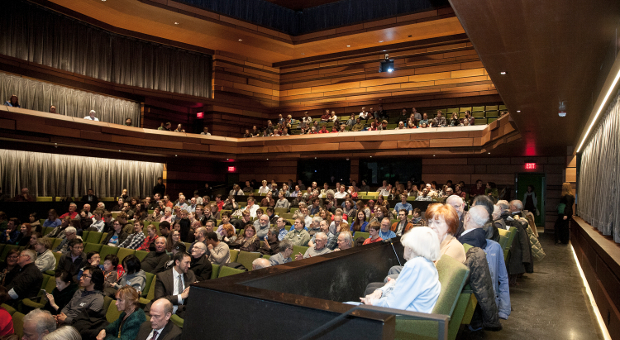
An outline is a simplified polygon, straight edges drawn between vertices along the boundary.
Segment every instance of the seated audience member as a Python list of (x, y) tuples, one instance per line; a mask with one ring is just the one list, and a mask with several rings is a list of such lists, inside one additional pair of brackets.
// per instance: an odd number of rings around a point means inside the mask
[(281, 241), (284, 239), (288, 232), (288, 230), (286, 230), (286, 221), (284, 218), (280, 217), (278, 217), (275, 224), (278, 230), (277, 235), (278, 233), (278, 240)]
[[(229, 244), (229, 247), (233, 249), (238, 249), (242, 251), (251, 252), (256, 252), (260, 247), (260, 240), (256, 234), (254, 226), (250, 224), (246, 225), (244, 230), (243, 235), (239, 236), (235, 241)], [(269, 225), (267, 222), (267, 231)], [(261, 217), (265, 216), (266, 219), (266, 215), (261, 216)]]
[(77, 281), (77, 275), (80, 270), (88, 264), (86, 256), (83, 252), (84, 246), (82, 240), (76, 238), (69, 241), (68, 246), (68, 251), (61, 256), (58, 266), (57, 270), (64, 270), (70, 273), (74, 277), (74, 281)]
[(229, 245), (235, 242), (237, 238), (237, 236), (235, 233), (235, 228), (229, 223), (222, 225), (222, 228), (219, 233), (217, 233), (218, 238), (223, 242), (228, 245)]
[(375, 222), (369, 226), (368, 230), (370, 237), (366, 239), (363, 243), (363, 245), (379, 242), (384, 240), (379, 236), (379, 230), (381, 229), (381, 225), (379, 223)]
[(448, 204), (455, 208), (457, 212), (459, 219), (459, 226), (456, 233), (455, 232), (455, 237), (459, 237), (463, 231), (463, 227), (464, 213), (465, 203), (462, 198), (456, 195), (450, 195), (446, 200), (446, 204)]
[(169, 261), (170, 257), (166, 251), (167, 241), (165, 237), (161, 236), (156, 239), (154, 244), (155, 250), (149, 252), (146, 256), (141, 262), (141, 267), (144, 271), (149, 273), (156, 274), (164, 270), (167, 262)]
[[(396, 236), (396, 234), (390, 229), (391, 225), (390, 223), (390, 219), (386, 217), (385, 217), (381, 219), (380, 224), (380, 230), (378, 231), (378, 235), (381, 239), (386, 240), (397, 237)], [(375, 223), (377, 222), (373, 222), (370, 224)]]
[(291, 257), (290, 257), (293, 251), (293, 243), (289, 240), (284, 240), (279, 243), (278, 249), (278, 253), (272, 256), (271, 256), (269, 260), (272, 266), (280, 264), (287, 263), (292, 261)]
[(143, 222), (139, 221), (134, 221), (134, 233), (128, 236), (125, 241), (124, 241), (118, 246), (122, 248), (135, 249), (142, 245), (145, 239), (145, 236), (143, 232)]
[(483, 228), (489, 219), (488, 213), (485, 207), (479, 205), (471, 207), (464, 217), (464, 230), (459, 237), (458, 241), (463, 244), (467, 243), (472, 246), (484, 249), (486, 246), (486, 233)]
[(326, 254), (332, 251), (326, 247), (327, 241), (327, 236), (324, 232), (320, 232), (316, 234), (315, 240), (315, 244), (313, 247), (309, 247), (303, 255), (299, 253), (295, 255), (295, 259), (298, 260), (305, 259), (314, 256), (318, 256)]
[(84, 119), (90, 120), (93, 121), (99, 121), (99, 120), (96, 116), (95, 118), (96, 112), (95, 110), (90, 110), (89, 115), (84, 117)]
[[(480, 206), (484, 207), (487, 211), (489, 218), (487, 222), (484, 227), (484, 231), (486, 232), (486, 238), (491, 239), (499, 243), (499, 232), (492, 220), (492, 217), (494, 208), (494, 204), (490, 197), (481, 195), (476, 197), (473, 201), (472, 206)], [(518, 200), (518, 204), (522, 204)], [(520, 208), (519, 211), (520, 214)]]
[(191, 254), (192, 252), (193, 247), (198, 243), (202, 243), (206, 245), (205, 241), (206, 239), (206, 233), (209, 231), (213, 231), (212, 228), (212, 221), (208, 224), (211, 226), (211, 230), (208, 230), (204, 227), (200, 227), (195, 230), (194, 235), (195, 239), (193, 243), (191, 244), (189, 248), (188, 253)]
[(156, 300), (152, 305), (149, 312), (150, 314), (150, 320), (141, 324), (136, 340), (180, 340), (182, 332), (181, 329), (169, 320), (173, 313), (173, 304), (166, 298)]
[(116, 205), (110, 210), (112, 211), (121, 211), (123, 209), (125, 201), (122, 197), (119, 197), (119, 198)]
[(23, 335), (22, 339), (26, 340), (37, 339), (42, 339), (46, 335), (56, 330), (57, 325), (54, 317), (47, 311), (39, 309), (34, 309), (27, 314), (23, 319)]
[(4, 105), (11, 107), (21, 108), (20, 107), (19, 101), (17, 95), (13, 94), (9, 99), (10, 100), (5, 101)]
[(407, 232), (412, 228), (413, 228), (413, 224), (408, 221), (407, 218), (407, 213), (405, 209), (399, 211), (397, 216), (399, 221), (392, 224), (391, 230), (397, 235), (395, 236), (400, 236)]
[(357, 231), (366, 232), (367, 230), (368, 222), (366, 222), (366, 215), (364, 211), (360, 211), (356, 213), (356, 217), (355, 221), (351, 224), (350, 230), (353, 232)]
[(252, 263), (252, 270), (256, 270), (266, 268), (271, 266), (271, 265), (270, 261), (264, 258), (256, 258)]
[(21, 232), (20, 228), (21, 222), (16, 218), (10, 218), (7, 224), (7, 229), (3, 233), (1, 240), (0, 238), (1, 243), (10, 244), (16, 244), (21, 238)]
[(172, 215), (172, 208), (168, 207), (167, 206), (164, 210), (164, 214), (162, 215), (158, 221), (161, 223), (164, 222), (172, 223), (173, 216)]
[(324, 234), (327, 235), (327, 242), (326, 247), (331, 250), (335, 249), (337, 245), (337, 233), (341, 232), (338, 229), (336, 234), (335, 234), (331, 232), (328, 224), (326, 220), (321, 220), (319, 224), (320, 227), (318, 232), (313, 235), (311, 239), (308, 243), (308, 247), (313, 247), (315, 244), (316, 239), (316, 235), (320, 232), (326, 233)]
[(311, 237), (308, 232), (304, 228), (304, 224), (302, 218), (295, 218), (294, 229), (292, 229), (286, 234), (285, 239), (291, 241), (295, 245), (302, 246), (306, 246)]
[(158, 237), (157, 232), (156, 226), (152, 224), (150, 224), (147, 228), (147, 234), (148, 234), (143, 243), (136, 249), (138, 250), (151, 251), (155, 249), (155, 242)]
[(128, 235), (123, 231), (121, 223), (117, 220), (115, 220), (112, 225), (114, 229), (110, 231), (101, 243), (105, 245), (117, 247), (121, 244), (127, 239)]
[(68, 216), (72, 219), (80, 218), (77, 216), (80, 216), (79, 215), (77, 211), (77, 206), (76, 204), (72, 202), (69, 206), (69, 211), (66, 213), (60, 216), (60, 219), (62, 219), (67, 216)]
[(139, 259), (134, 255), (127, 255), (123, 260), (123, 267), (125, 272), (120, 278), (119, 282), (116, 284), (111, 284), (112, 288), (119, 289), (125, 286), (131, 286), (140, 293), (141, 293), (145, 286), (146, 282), (146, 276), (145, 272), (141, 267), (141, 263)]
[(447, 204), (436, 203), (430, 205), (427, 209), (425, 215), (428, 225), (432, 229), (437, 233), (440, 244), (440, 249), (441, 255), (447, 255), (452, 257), (463, 264), (466, 259), (464, 248), (460, 242), (453, 236), (458, 227), (458, 215), (455, 209), (451, 206)]
[(218, 237), (215, 232), (206, 233), (206, 242), (209, 253), (208, 257), (209, 261), (213, 264), (223, 265), (230, 262), (230, 250), (227, 244), (223, 242), (219, 241)]
[(205, 255), (207, 251), (207, 247), (204, 243), (200, 242), (193, 247), (191, 251), (191, 258), (190, 269), (194, 274), (196, 278), (196, 281), (200, 281), (207, 280), (211, 278), (212, 270), (212, 265)]
[(369, 305), (406, 310), (416, 312), (431, 313), (438, 299), (441, 289), (437, 270), (434, 264), (441, 256), (437, 236), (429, 227), (418, 227), (403, 235), (401, 242), (405, 248), (404, 257), (407, 261), (397, 279), (388, 279), (388, 283), (361, 299), (362, 303)]
[(264, 255), (276, 255), (279, 251), (279, 244), (280, 240), (278, 238), (278, 229), (274, 227), (271, 227), (267, 235), (263, 240), (259, 252)]
[[(121, 312), (117, 320), (107, 326), (99, 332), (96, 339), (99, 340), (122, 339), (134, 339), (138, 334), (140, 327), (146, 320), (146, 315), (139, 305), (139, 293), (131, 287), (126, 286), (121, 288), (120, 288), (116, 294), (116, 300), (115, 304), (118, 311)], [(114, 308), (112, 305), (108, 308)]]
[(56, 266), (56, 260), (50, 248), (51, 243), (49, 238), (37, 238), (34, 249), (37, 253), (37, 258), (35, 264), (42, 273), (48, 270), (54, 270)]
[(407, 195), (403, 194), (400, 195), (401, 202), (397, 203), (394, 208), (396, 212), (397, 211), (401, 211), (399, 210), (404, 209), (406, 210), (408, 215), (412, 215), (413, 211), (413, 208), (411, 204), (406, 201), (407, 199)]
[(318, 215), (312, 218), (312, 223), (308, 228), (307, 230), (310, 235), (310, 236), (314, 236), (315, 234), (321, 230), (320, 223), (323, 219), (319, 216)]
[[(266, 214), (262, 214), (264, 215), (261, 215), (258, 221), (258, 226), (259, 227), (255, 228), (256, 232), (256, 236), (261, 239), (262, 239), (266, 236), (269, 229), (270, 223), (269, 216)], [(255, 227), (256, 224), (252, 226)], [(246, 231), (247, 229), (247, 224), (246, 226)]]
[(14, 277), (6, 286), (6, 288), (11, 299), (7, 302), (11, 305), (16, 306), (18, 302), (26, 298), (32, 298), (36, 297), (43, 282), (43, 277), (40, 271), (35, 265), (36, 257), (35, 251), (31, 250), (22, 250), (18, 258), (17, 264), (19, 267), (18, 271)]
[(32, 233), (32, 228), (30, 224), (28, 223), (22, 223), (19, 229), (19, 234), (14, 244), (20, 246), (20, 247), (27, 246), (29, 245)]
[(48, 219), (44, 220), (43, 227), (53, 227), (55, 228), (61, 225), (61, 221), (58, 217), (57, 213), (54, 209), (50, 209), (48, 213)]
[(196, 282), (196, 278), (193, 272), (189, 270), (191, 263), (191, 256), (186, 253), (179, 252), (173, 256), (174, 265), (171, 269), (157, 274), (155, 284), (155, 292), (154, 296), (156, 300), (163, 298), (173, 304), (173, 313), (183, 318), (188, 297), (190, 284)]
[(33, 202), (35, 201), (35, 197), (34, 196), (29, 194), (29, 189), (27, 188), (22, 188), (21, 191), (21, 193), (13, 198), (13, 201), (18, 202)]
[(337, 245), (338, 245), (335, 251), (345, 250), (353, 247), (353, 238), (351, 232), (347, 230), (342, 230), (339, 234), (337, 238)]
[(55, 315), (65, 307), (70, 302), (78, 288), (77, 284), (73, 282), (71, 274), (63, 270), (55, 273), (56, 288), (54, 288), (51, 294), (46, 292), (47, 302), (44, 309)]
[(82, 289), (77, 290), (72, 298), (66, 306), (61, 310), (60, 314), (55, 316), (57, 323), (60, 325), (64, 324), (71, 325), (83, 310), (88, 310), (96, 315), (103, 317), (104, 297), (102, 293), (105, 279), (102, 271), (96, 267), (86, 267), (80, 279), (79, 284)]
[(107, 254), (104, 260), (103, 267), (103, 271), (105, 280), (104, 285), (104, 294), (111, 297), (115, 296), (116, 290), (114, 287), (118, 281), (118, 278), (124, 274), (124, 269), (121, 265), (119, 268), (119, 260), (117, 256), (113, 254)]
[(7, 254), (6, 261), (4, 262), (0, 262), (0, 285), (7, 286), (18, 273), (21, 268), (18, 264), (20, 251), (17, 249), (10, 249)]
[(94, 222), (91, 223), (89, 228), (95, 228), (97, 232), (103, 232), (105, 226), (105, 222), (103, 219), (103, 211), (99, 210), (95, 210), (94, 215), (93, 213)]

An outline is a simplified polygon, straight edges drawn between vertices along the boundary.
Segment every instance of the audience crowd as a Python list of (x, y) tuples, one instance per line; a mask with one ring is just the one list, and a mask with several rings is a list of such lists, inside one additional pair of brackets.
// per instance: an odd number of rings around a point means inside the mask
[[(306, 186), (301, 180), (279, 184), (264, 180), (258, 186), (247, 180), (244, 187), (234, 185), (226, 199), (213, 193), (208, 184), (188, 198), (181, 192), (176, 200), (170, 198), (160, 177), (151, 197), (131, 197), (125, 188), (110, 211), (91, 189), (82, 197), (81, 210), (73, 201), (66, 212), (50, 211), (42, 224), (34, 212), (26, 223), (0, 212), (0, 243), (23, 246), (23, 250), (12, 249), (0, 267), (0, 299), (14, 307), (26, 298), (36, 299), (42, 284), (42, 273), (55, 269), (56, 288), (42, 299), (43, 308), (32, 310), (24, 320), (24, 332), (47, 332), (51, 334), (70, 327), (82, 336), (110, 339), (121, 333), (131, 334), (138, 339), (150, 339), (154, 332), (180, 335), (180, 330), (169, 321), (172, 314), (183, 318), (191, 283), (211, 279), (213, 265), (243, 267), (231, 261), (231, 249), (262, 254), (251, 264), (254, 270), (401, 237), (405, 250), (405, 264), (389, 270), (385, 282), (369, 284), (361, 303), (431, 313), (441, 289), (434, 263), (446, 255), (471, 268), (473, 290), (488, 298), (479, 301), (484, 316), (470, 326), (476, 329), (500, 330), (499, 318), (507, 319), (510, 313), (509, 282), (514, 283), (521, 274), (533, 271), (533, 261), (540, 245), (532, 236), (536, 228), (520, 200), (502, 201), (494, 182), (484, 185), (480, 180), (467, 190), (463, 182), (454, 185), (451, 180), (440, 187), (435, 183), (387, 183), (372, 191), (363, 180), (359, 189), (356, 182), (317, 185), (316, 181)], [(104, 245), (147, 252), (143, 259), (131, 254), (121, 260), (111, 253), (102, 258), (97, 251), (85, 253), (82, 236), (85, 231), (107, 233), (101, 241)], [(522, 250), (504, 263), (499, 230), (515, 227), (520, 234), (512, 246)], [(104, 296), (115, 298), (121, 321), (107, 324), (103, 310)], [(147, 282), (147, 273), (155, 275), (154, 301), (142, 306), (138, 300)], [(15, 201), (33, 202), (25, 187)], [(429, 201), (425, 211), (413, 207), (410, 201)], [(465, 251), (464, 243), (482, 251), (475, 256)], [(293, 253), (296, 246), (307, 247), (303, 252)], [(60, 243), (52, 249), (52, 239), (62, 239)], [(151, 321), (146, 321), (145, 312), (150, 313)], [(47, 227), (53, 227), (51, 232), (42, 234)], [(397, 202), (391, 208), (389, 199)]]

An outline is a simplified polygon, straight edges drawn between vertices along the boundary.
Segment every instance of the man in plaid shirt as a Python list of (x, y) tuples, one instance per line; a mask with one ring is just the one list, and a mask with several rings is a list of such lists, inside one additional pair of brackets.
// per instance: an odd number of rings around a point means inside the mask
[(140, 245), (142, 245), (146, 237), (143, 231), (143, 222), (135, 220), (134, 223), (134, 233), (128, 236), (124, 242), (118, 246), (124, 248), (132, 249), (136, 250)]

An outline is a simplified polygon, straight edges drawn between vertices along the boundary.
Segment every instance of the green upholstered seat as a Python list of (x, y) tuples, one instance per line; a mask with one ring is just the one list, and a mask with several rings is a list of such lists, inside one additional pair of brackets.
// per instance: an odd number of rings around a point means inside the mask
[(20, 340), (21, 339), (23, 335), (23, 323), (25, 315), (19, 312), (16, 312), (12, 314), (13, 324), (14, 331)]
[(85, 240), (85, 242), (99, 244), (102, 238), (102, 233), (92, 231), (88, 233), (88, 237)]
[(99, 253), (102, 247), (102, 245), (97, 243), (85, 243), (84, 246), (84, 253), (88, 254), (90, 252), (94, 251)]
[(118, 253), (119, 249), (120, 248), (106, 245), (102, 245), (100, 252), (101, 261), (102, 263), (105, 261), (105, 257), (108, 255), (112, 254), (116, 255)]
[[(147, 256), (149, 252), (147, 251), (141, 250), (137, 250), (134, 255), (141, 261), (143, 261), (146, 256)], [(189, 246), (187, 249), (189, 250)]]
[(184, 319), (183, 319), (178, 316), (179, 315), (173, 314), (170, 319), (175, 325), (182, 329), (184, 324)]
[(117, 309), (114, 301), (113, 300), (110, 304), (106, 313), (106, 320), (110, 323), (112, 323), (117, 320), (121, 313), (122, 312)]
[(244, 271), (240, 269), (236, 269), (231, 267), (226, 266), (222, 266), (219, 271), (218, 278), (224, 277), (242, 273), (246, 271)]
[(260, 257), (261, 257), (261, 253), (257, 252), (252, 252), (240, 251), (236, 261), (235, 262), (241, 263), (246, 269), (251, 270), (252, 270), (252, 262), (256, 259)]
[(212, 264), (212, 273), (210, 279), (214, 279), (218, 278), (218, 276), (220, 269), (220, 265), (214, 264)]
[(240, 251), (236, 249), (231, 249), (230, 252), (230, 262), (237, 262), (237, 259)]
[(118, 253), (117, 251), (117, 256), (119, 259), (119, 264), (122, 264), (123, 259), (127, 256), (129, 255), (133, 255), (135, 254), (135, 250), (126, 248), (119, 248)]
[(301, 246), (295, 245), (293, 247), (293, 252), (291, 256), (291, 257), (294, 262), (296, 254), (301, 253), (303, 256), (309, 247), (305, 246)]
[[(440, 258), (436, 265), (441, 286), (441, 291), (432, 313), (447, 315), (452, 317), (469, 273), (469, 269), (464, 265), (451, 257), (445, 255)], [(397, 316), (396, 323), (396, 339), (437, 339), (438, 326), (437, 322), (422, 320), (412, 320)], [(462, 320), (451, 319), (459, 325)], [(459, 327), (456, 327), (457, 332)]]

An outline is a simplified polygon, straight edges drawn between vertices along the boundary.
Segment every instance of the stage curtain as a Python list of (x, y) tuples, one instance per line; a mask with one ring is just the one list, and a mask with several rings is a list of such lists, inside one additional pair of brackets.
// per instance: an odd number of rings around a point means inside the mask
[(97, 112), (96, 116), (100, 121), (118, 124), (124, 124), (125, 118), (131, 118), (133, 126), (139, 126), (140, 118), (140, 103), (78, 90), (18, 76), (0, 72), (0, 98), (2, 104), (14, 94), (18, 96), (21, 108), (49, 112), (50, 105), (56, 105), (57, 113), (63, 115), (82, 118), (88, 115), (91, 109)]
[(578, 182), (577, 209), (578, 215), (597, 229), (604, 235), (613, 236), (615, 242), (620, 243), (620, 209), (618, 209), (618, 203), (620, 199), (620, 154), (620, 92), (616, 94), (611, 100), (590, 137), (582, 151)]
[(201, 97), (210, 97), (212, 56), (137, 39), (121, 36), (24, 1), (9, 1), (4, 8), (3, 20), (0, 20), (0, 54), (114, 83)]
[(119, 196), (123, 188), (127, 188), (130, 196), (149, 197), (158, 177), (162, 177), (164, 165), (160, 163), (156, 163), (77, 156), (20, 151), (0, 149), (0, 181), (4, 192), (14, 196), (18, 194), (23, 187), (27, 187), (31, 193), (37, 196), (80, 197), (86, 194), (87, 189), (92, 188), (98, 197), (106, 197)]

